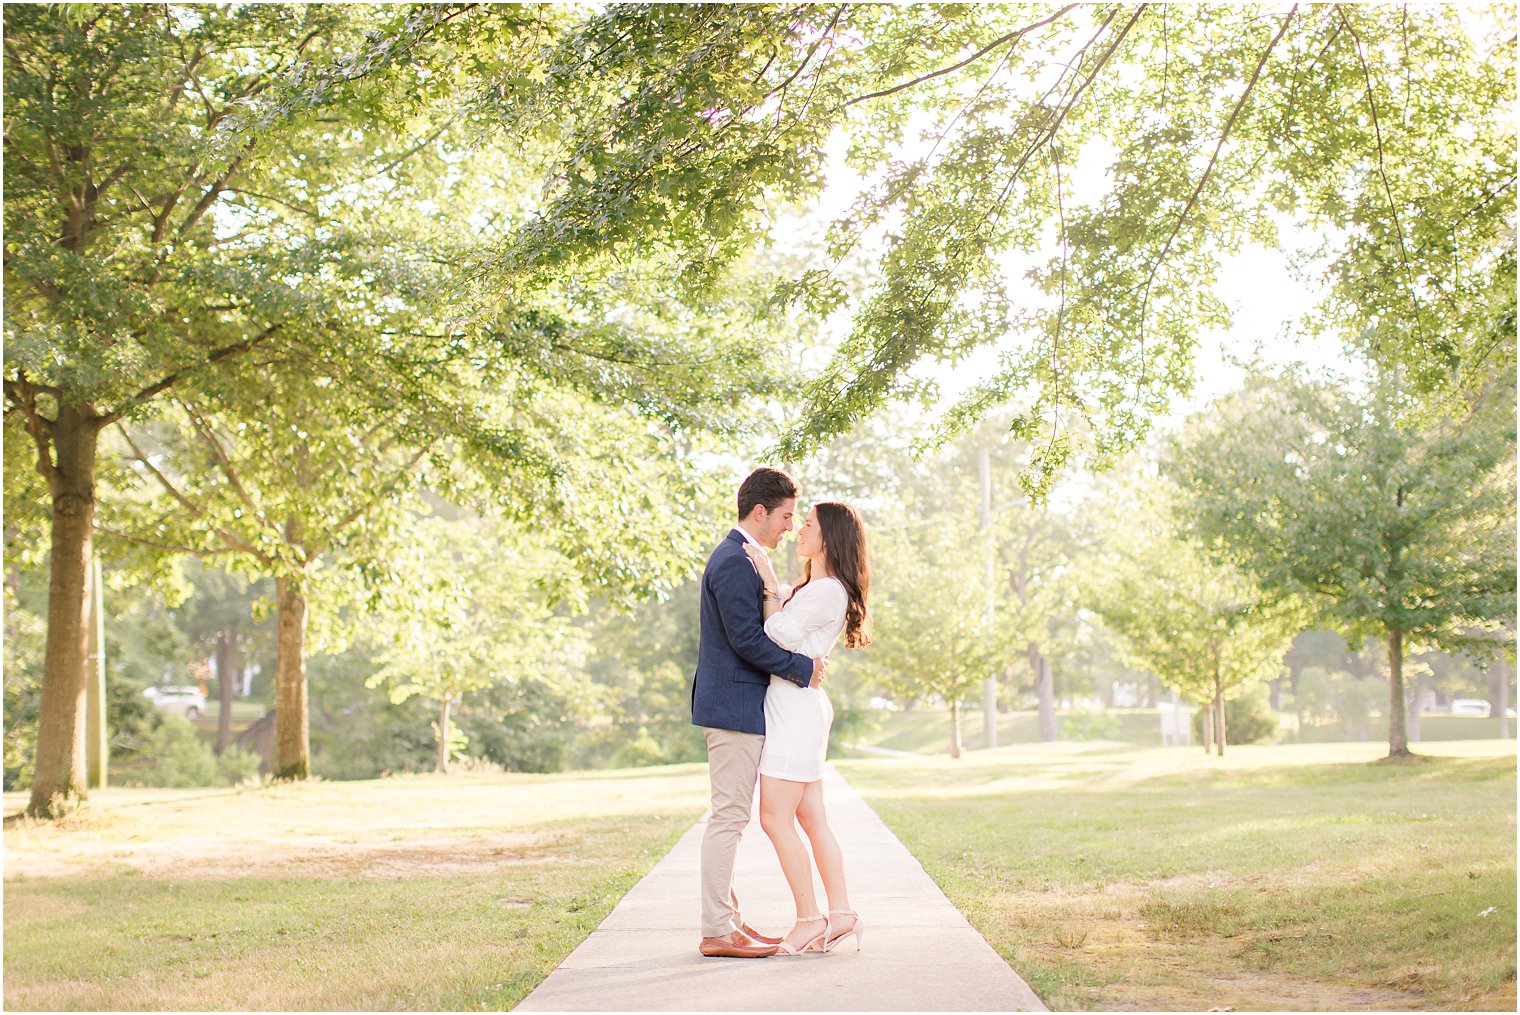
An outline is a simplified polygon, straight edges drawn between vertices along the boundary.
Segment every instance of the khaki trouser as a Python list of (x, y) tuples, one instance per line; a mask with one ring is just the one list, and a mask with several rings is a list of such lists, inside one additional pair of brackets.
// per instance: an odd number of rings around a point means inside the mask
[(711, 806), (702, 842), (701, 860), (702, 908), (702, 937), (723, 937), (742, 926), (733, 887), (737, 851), (744, 829), (749, 822), (764, 736), (756, 734), (704, 727), (708, 751), (711, 792)]

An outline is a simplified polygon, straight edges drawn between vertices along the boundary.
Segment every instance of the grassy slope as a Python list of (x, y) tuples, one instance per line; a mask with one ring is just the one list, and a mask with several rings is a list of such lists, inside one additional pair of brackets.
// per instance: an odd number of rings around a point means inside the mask
[[(240, 790), (117, 790), (94, 794), (89, 808), (55, 827), (10, 820), (6, 826), (4, 1000), (8, 1009), (510, 1009), (568, 954), (700, 815), (708, 793), (705, 765), (564, 776), (426, 776)], [(25, 798), (7, 793), (6, 813), (18, 812)]]
[(1241, 1010), (1414, 1008), (1515, 1008), (1515, 759), (1513, 746), (1491, 741), (1426, 746), (1446, 756), (1400, 765), (1379, 764), (1379, 744), (1240, 747), (1224, 759), (1207, 759), (1199, 750), (1060, 744), (1003, 748), (961, 759), (846, 761), (839, 766), (967, 916), (1053, 1008), (1199, 1009), (1229, 1005)]

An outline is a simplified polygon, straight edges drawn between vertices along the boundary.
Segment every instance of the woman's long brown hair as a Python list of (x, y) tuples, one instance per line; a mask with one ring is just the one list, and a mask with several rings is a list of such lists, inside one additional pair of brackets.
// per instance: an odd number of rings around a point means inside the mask
[[(870, 620), (867, 604), (870, 584), (870, 571), (867, 543), (863, 524), (857, 511), (850, 505), (840, 502), (820, 502), (812, 508), (822, 534), (825, 558), (832, 576), (839, 580), (847, 592), (848, 601), (843, 641), (847, 648), (862, 648), (871, 641), (868, 631)], [(808, 559), (804, 566), (803, 579), (793, 591), (793, 595), (810, 581), (812, 560)]]

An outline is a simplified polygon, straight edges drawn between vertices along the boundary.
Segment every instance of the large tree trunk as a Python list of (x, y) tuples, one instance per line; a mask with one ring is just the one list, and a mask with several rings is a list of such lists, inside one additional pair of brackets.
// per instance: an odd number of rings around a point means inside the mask
[(98, 423), (82, 406), (61, 405), (53, 433), (55, 452), (53, 475), (49, 477), (52, 495), (50, 579), (46, 644), (34, 775), (27, 814), (52, 819), (63, 815), (87, 798), (85, 707), (89, 596)]
[(232, 709), (238, 672), (237, 625), (231, 625), (218, 632), (216, 644), (216, 662), (218, 678), (220, 707), (215, 753), (222, 754), (231, 742)]
[(1046, 742), (1053, 742), (1058, 738), (1053, 687), (1053, 677), (1048, 659), (1043, 656), (1035, 642), (1029, 642), (1027, 652), (1035, 681), (1038, 703), (1039, 726), (1042, 740)]
[(304, 642), (306, 623), (306, 605), (299, 580), (289, 577), (276, 578), (277, 601), (276, 722), (276, 759), (273, 776), (282, 780), (305, 780), (309, 774), (309, 739), (306, 674), (304, 659)]
[(961, 721), (959, 701), (954, 699), (950, 703), (951, 731), (950, 746), (950, 758), (960, 758), (962, 743), (961, 736)]
[(1403, 631), (1397, 628), (1389, 627), (1388, 632), (1389, 694), (1389, 757), (1401, 757), (1410, 755), (1406, 730), (1406, 711), (1402, 671), (1403, 651)]
[(436, 771), (441, 774), (447, 774), (449, 770), (449, 743), (450, 739), (449, 722), (451, 700), (445, 697), (441, 703), (438, 730), (438, 742)]

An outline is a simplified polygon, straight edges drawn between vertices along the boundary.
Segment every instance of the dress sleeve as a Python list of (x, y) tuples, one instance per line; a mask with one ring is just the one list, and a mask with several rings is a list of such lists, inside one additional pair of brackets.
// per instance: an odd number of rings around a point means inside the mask
[(819, 581), (809, 584), (790, 599), (783, 608), (765, 621), (765, 633), (777, 644), (791, 651), (798, 651), (810, 633), (833, 626), (844, 614), (847, 607), (847, 597), (843, 589), (835, 581)]

